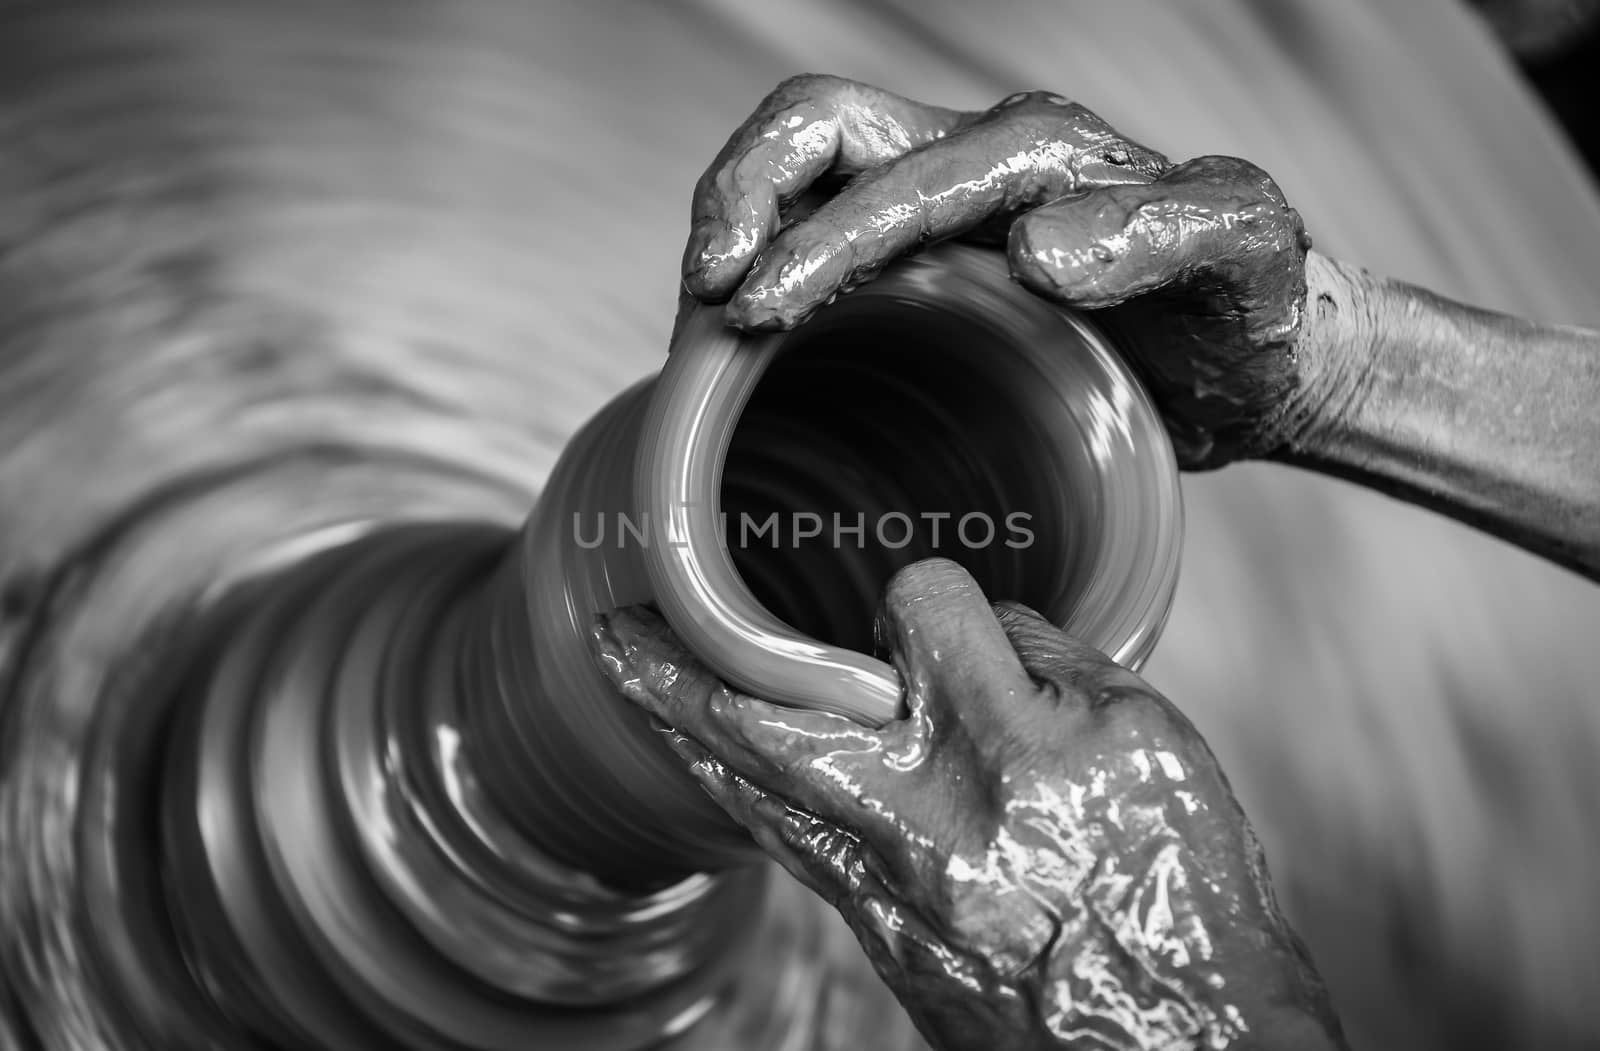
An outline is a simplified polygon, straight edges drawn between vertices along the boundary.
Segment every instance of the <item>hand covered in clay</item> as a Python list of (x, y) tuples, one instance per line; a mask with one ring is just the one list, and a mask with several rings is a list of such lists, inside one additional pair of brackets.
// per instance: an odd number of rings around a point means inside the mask
[[(1177, 164), (1123, 136), (1083, 106), (1045, 91), (1015, 95), (980, 113), (935, 108), (836, 77), (807, 75), (781, 83), (732, 137), (696, 186), (683, 272), (686, 294), (709, 303), (726, 301), (729, 324), (748, 330), (782, 330), (799, 324), (838, 293), (871, 278), (892, 260), (937, 240), (959, 236), (1003, 239), (1015, 279), (1037, 294), (1067, 306), (1092, 310), (1119, 341), (1160, 405), (1183, 466), (1199, 469), (1272, 452), (1293, 441), (1329, 394), (1297, 351), (1306, 325), (1308, 238), (1300, 218), (1267, 173), (1240, 159), (1212, 156)], [(788, 222), (787, 205), (845, 177), (848, 185), (799, 221)]]
[(781, 864), (840, 911), (923, 1034), (938, 1048), (956, 1049), (1335, 1048), (1343, 1044), (1320, 982), (1273, 900), (1260, 848), (1216, 761), (1192, 725), (1143, 681), (1020, 606), (990, 606), (965, 570), (937, 558), (903, 569), (889, 585), (880, 619), (880, 642), (907, 685), (907, 710), (900, 720), (873, 730), (839, 716), (782, 708), (731, 690), (681, 647), (663, 621), (645, 609), (618, 610), (600, 620), (593, 642), (602, 667), (624, 695), (649, 710), (705, 790)]

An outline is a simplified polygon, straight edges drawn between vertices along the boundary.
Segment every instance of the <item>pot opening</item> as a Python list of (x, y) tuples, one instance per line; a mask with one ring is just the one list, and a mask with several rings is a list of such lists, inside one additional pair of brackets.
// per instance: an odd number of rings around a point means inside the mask
[(1067, 620), (1089, 581), (1103, 533), (1098, 474), (1089, 431), (1072, 411), (1070, 393), (1058, 390), (1032, 360), (1040, 349), (1009, 346), (1005, 334), (953, 308), (896, 297), (846, 297), (792, 335), (760, 381), (734, 431), (720, 488), (725, 538), (734, 564), (757, 599), (789, 625), (825, 643), (871, 653), (873, 620), (882, 590), (896, 569), (934, 555), (951, 558), (972, 572), (990, 601), (1019, 600), (1059, 624)]

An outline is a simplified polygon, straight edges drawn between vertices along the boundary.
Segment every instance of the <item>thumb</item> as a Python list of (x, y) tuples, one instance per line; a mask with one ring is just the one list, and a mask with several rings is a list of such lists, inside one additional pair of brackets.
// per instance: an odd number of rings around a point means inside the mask
[(999, 699), (1025, 693), (1032, 684), (979, 585), (963, 567), (946, 558), (929, 558), (900, 569), (886, 587), (876, 629), (905, 683), (907, 703), (913, 714), (933, 704), (961, 709), (979, 721), (987, 715), (992, 702), (1006, 708)]
[(1171, 169), (1153, 182), (1106, 186), (1063, 197), (1017, 219), (1008, 238), (1008, 257), (1016, 279), (1039, 295), (1070, 306), (1092, 309), (1114, 306), (1147, 292), (1188, 289), (1225, 301), (1220, 306), (1243, 317), (1261, 339), (1272, 339), (1273, 330), (1292, 331), (1305, 296), (1304, 260), (1309, 244), (1301, 219), (1266, 172), (1245, 161), (1224, 157), (1201, 157)]

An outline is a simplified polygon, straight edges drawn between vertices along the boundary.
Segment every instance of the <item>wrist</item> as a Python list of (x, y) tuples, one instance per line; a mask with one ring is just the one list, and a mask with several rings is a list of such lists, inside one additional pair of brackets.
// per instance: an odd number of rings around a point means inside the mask
[(1326, 1020), (1301, 1008), (1280, 1006), (1262, 1014), (1253, 1025), (1250, 1032), (1232, 1051), (1347, 1051), (1348, 1046), (1337, 1026), (1330, 1027)]
[(1266, 949), (1232, 960), (1221, 975), (1242, 1025), (1240, 1037), (1230, 1045), (1230, 1051), (1344, 1051), (1347, 1045), (1326, 989), (1298, 940), (1285, 928), (1263, 939)]
[[(1095, 1032), (1107, 1047), (1128, 1048), (1193, 1046), (1243, 1051), (1347, 1051), (1338, 1018), (1322, 981), (1302, 944), (1281, 919), (1261, 915), (1241, 900), (1237, 909), (1206, 909), (1219, 923), (1205, 923), (1201, 938), (1185, 952), (1182, 964), (1169, 952), (1160, 954), (1122, 931), (1091, 922), (1067, 927), (1032, 978), (1037, 983), (1024, 1000), (1037, 1004), (1035, 1025), (1045, 1047), (1071, 1047), (1084, 1033)], [(1126, 1010), (1133, 1001), (1144, 1004), (1143, 1011)]]
[(1380, 294), (1373, 277), (1362, 270), (1311, 251), (1306, 260), (1307, 299), (1300, 332), (1292, 352), (1296, 382), (1294, 391), (1274, 426), (1279, 441), (1267, 458), (1302, 462), (1330, 459), (1371, 388), (1379, 331)]
[(1600, 394), (1600, 331), (1539, 323), (1469, 306), (1320, 257), (1308, 257), (1308, 307), (1296, 348), (1297, 392), (1285, 414), (1284, 439), (1267, 458), (1342, 477), (1447, 515), (1600, 580), (1600, 506), (1595, 483), (1600, 476), (1600, 417), (1592, 409)]

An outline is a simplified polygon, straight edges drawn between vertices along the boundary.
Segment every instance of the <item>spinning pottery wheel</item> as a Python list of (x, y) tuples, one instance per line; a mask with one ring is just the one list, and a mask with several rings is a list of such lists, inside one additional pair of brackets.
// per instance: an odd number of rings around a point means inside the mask
[(1160, 633), (1175, 588), (1182, 519), (1173, 454), (1149, 399), (1095, 329), (1012, 286), (999, 256), (950, 246), (903, 263), (789, 335), (744, 339), (703, 307), (684, 324), (662, 375), (621, 393), (573, 438), (520, 534), (475, 522), (379, 524), (278, 559), (177, 617), (130, 671), (105, 687), (144, 704), (107, 699), (90, 751), (88, 792), (106, 807), (78, 835), (94, 924), (84, 941), (125, 1012), (128, 1045), (471, 1049), (709, 1046), (791, 1047), (817, 1024), (817, 946), (769, 907), (772, 874), (748, 838), (702, 794), (638, 711), (611, 693), (584, 643), (595, 612), (652, 600), (696, 652), (733, 683), (778, 701), (880, 723), (895, 717), (901, 691), (893, 669), (867, 655), (876, 596), (896, 567), (938, 553), (965, 563), (992, 597), (1021, 600), (1134, 668), (1146, 658)]
[[(481, 523), (487, 561), (499, 565), (566, 443), (612, 393), (660, 367), (688, 188), (735, 124), (785, 71), (833, 71), (944, 105), (984, 106), (1018, 88), (1063, 90), (1174, 157), (1221, 151), (1259, 163), (1284, 186), (1326, 252), (1468, 301), (1540, 319), (1592, 323), (1600, 208), (1578, 160), (1467, 5), (1448, 0), (1123, 5), (975, 4), (330, 4), (171, 0), (136, 7), (69, 0), (8, 8), (0, 41), (6, 71), (0, 405), (0, 1048), (251, 1047), (240, 1005), (208, 990), (173, 933), (185, 891), (165, 876), (160, 815), (180, 689), (207, 648), (231, 644), (225, 620), (295, 566), (337, 568), (344, 553), (415, 523)], [(1600, 591), (1426, 515), (1298, 472), (1244, 466), (1186, 480), (1185, 585), (1150, 671), (1212, 742), (1267, 848), (1287, 910), (1313, 950), (1358, 1045), (1446, 1049), (1490, 1031), (1511, 1045), (1582, 1049), (1597, 1025), (1592, 989), (1600, 955), (1590, 910), (1596, 858), (1592, 630)], [(727, 1003), (820, 1003), (764, 1030), (741, 1029), (721, 1007), (668, 1025), (686, 1048), (860, 1046), (895, 1021), (894, 1005), (836, 915), (781, 875), (767, 884), (759, 944), (740, 961), (805, 960), (805, 967), (733, 966)], [(815, 596), (799, 549), (739, 565), (768, 608), (811, 631), (821, 616), (778, 595)], [(414, 627), (434, 655), (449, 645), (419, 596)], [(439, 893), (438, 913), (475, 932), (461, 898)]]

